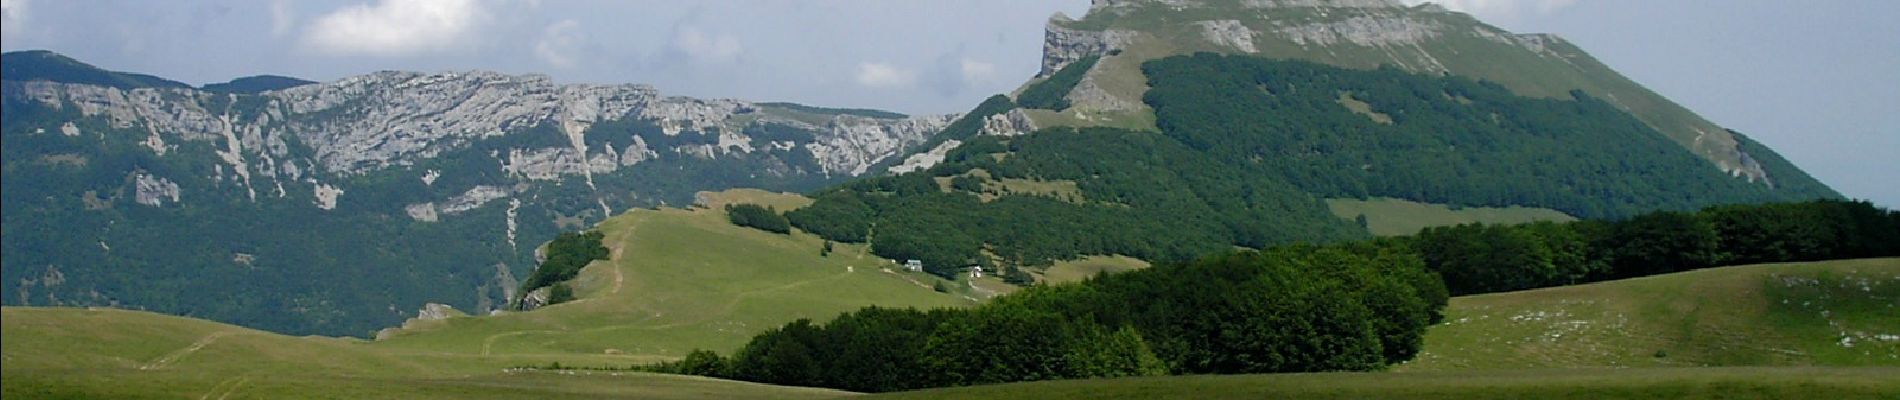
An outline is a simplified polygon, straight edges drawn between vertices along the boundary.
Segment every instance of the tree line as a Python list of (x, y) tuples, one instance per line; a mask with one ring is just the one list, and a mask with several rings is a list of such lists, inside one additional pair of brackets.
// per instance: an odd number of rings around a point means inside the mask
[(1437, 319), (1448, 297), (1441, 281), (1414, 255), (1357, 242), (1333, 246), (1293, 246), (1229, 254), (1120, 274), (1099, 276), (1077, 284), (1032, 287), (973, 309), (914, 310), (868, 307), (821, 324), (802, 319), (762, 333), (728, 358), (709, 351), (694, 351), (683, 359), (652, 366), (657, 371), (705, 375), (784, 385), (828, 387), (869, 392), (1037, 380), (1178, 374), (1350, 371), (1374, 370), (1412, 358), (1418, 351), (1426, 326)]
[(1678, 272), (1713, 266), (1895, 256), (1900, 255), (1900, 212), (1885, 210), (1863, 201), (1817, 200), (1811, 202), (1716, 206), (1696, 212), (1656, 212), (1616, 221), (1589, 220), (1566, 223), (1543, 222), (1513, 226), (1472, 224), (1430, 228), (1410, 237), (1394, 239), (1418, 254), (1432, 270), (1442, 274), (1453, 295), (1509, 291)]
[(572, 288), (562, 284), (576, 277), (581, 269), (594, 260), (605, 260), (609, 258), (609, 251), (601, 244), (604, 234), (598, 231), (561, 233), (546, 245), (545, 258), (522, 285), (520, 293), (526, 294), (540, 288), (552, 286), (548, 304), (555, 304), (573, 299)]
[(1022, 381), (1173, 374), (1216, 374), (1377, 370), (1415, 357), (1427, 326), (1441, 321), (1449, 297), (1652, 275), (1727, 264), (1900, 256), (1900, 213), (1859, 201), (1818, 200), (1801, 203), (1716, 206), (1693, 213), (1662, 211), (1614, 221), (1543, 222), (1518, 225), (1471, 224), (1428, 229), (1416, 235), (1327, 245), (1296, 244), (1259, 251), (1232, 252), (1062, 285), (1036, 285), (972, 309), (915, 310), (868, 307), (820, 324), (805, 318), (762, 333), (729, 357), (703, 350), (648, 368), (662, 372), (694, 374), (784, 385), (814, 386), (873, 392)]

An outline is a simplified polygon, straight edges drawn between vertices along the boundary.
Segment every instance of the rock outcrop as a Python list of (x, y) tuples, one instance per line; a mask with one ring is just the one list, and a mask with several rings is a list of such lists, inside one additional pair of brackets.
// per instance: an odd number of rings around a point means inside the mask
[[(656, 157), (661, 152), (683, 152), (710, 158), (753, 151), (751, 140), (744, 134), (747, 124), (776, 123), (800, 126), (818, 133), (817, 142), (789, 144), (808, 149), (829, 174), (857, 175), (907, 145), (918, 144), (952, 120), (954, 115), (881, 118), (841, 115), (819, 125), (760, 113), (760, 107), (742, 100), (669, 97), (646, 85), (557, 85), (543, 75), (509, 75), (481, 71), (432, 74), (388, 71), (268, 92), (244, 100), (248, 107), (236, 107), (235, 96), (184, 89), (130, 89), (40, 81), (7, 83), (6, 95), (54, 107), (74, 106), (79, 115), (102, 117), (117, 129), (147, 129), (146, 145), (161, 155), (181, 141), (224, 142), (218, 154), (243, 186), (265, 185), (262, 180), (295, 180), (302, 171), (347, 177), (419, 162), (487, 139), (544, 134), (553, 126), (566, 146), (513, 148), (505, 157), (504, 172), (527, 179), (551, 180), (566, 176), (608, 172)], [(656, 149), (637, 136), (625, 148), (589, 148), (582, 135), (598, 122), (627, 119), (647, 120), (668, 135), (701, 135), (714, 137), (713, 144)], [(67, 123), (60, 132), (77, 136), (78, 129)], [(292, 143), (309, 147), (308, 155), (293, 151)]]

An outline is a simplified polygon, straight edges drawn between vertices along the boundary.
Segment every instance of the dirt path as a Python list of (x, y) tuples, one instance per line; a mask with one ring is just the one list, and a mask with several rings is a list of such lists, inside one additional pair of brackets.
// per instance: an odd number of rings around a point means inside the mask
[(879, 269), (883, 272), (905, 280), (920, 287), (934, 290), (934, 286), (927, 285), (908, 276), (903, 275), (888, 269)]
[[(215, 399), (222, 400), (228, 398), (244, 385), (248, 383), (251, 377), (246, 376), (238, 376), (226, 379), (211, 388), (211, 390), (200, 397), (199, 400), (210, 400), (214, 394), (218, 395)], [(226, 387), (227, 383), (231, 386)]]
[(625, 276), (619, 261), (623, 259), (625, 249), (633, 239), (638, 229), (638, 222), (628, 225), (626, 232), (615, 240), (610, 257), (607, 264), (614, 273), (614, 277), (613, 284), (608, 293), (610, 295), (617, 295), (621, 290), (625, 281)]
[(504, 337), (515, 336), (533, 333), (560, 333), (563, 331), (545, 330), (530, 330), (526, 331), (514, 331), (495, 334), (489, 336), (484, 339), (481, 355), (486, 356), (491, 355), (491, 349), (494, 342)]
[(792, 289), (814, 283), (839, 279), (847, 277), (851, 272), (842, 272), (833, 275), (764, 288), (737, 293), (718, 310), (714, 312), (704, 313), (698, 318), (658, 325), (641, 326), (637, 323), (588, 329), (581, 332), (593, 332), (623, 329), (654, 330), (668, 329), (705, 323), (720, 317), (729, 316), (737, 306), (748, 298), (772, 292)]
[(149, 370), (162, 368), (211, 344), (220, 338), (226, 336), (239, 333), (232, 331), (219, 331), (208, 334), (186, 347), (167, 354), (157, 359), (140, 366), (140, 370)]

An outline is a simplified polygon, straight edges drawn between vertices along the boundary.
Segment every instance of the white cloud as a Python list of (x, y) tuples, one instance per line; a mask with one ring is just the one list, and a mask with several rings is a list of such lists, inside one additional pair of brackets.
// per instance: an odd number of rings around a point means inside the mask
[(287, 0), (274, 0), (271, 5), (272, 36), (277, 37), (281, 37), (289, 32), (294, 27), (295, 19)]
[(914, 71), (902, 69), (886, 63), (873, 63), (868, 62), (859, 64), (856, 80), (860, 85), (877, 88), (893, 88), (906, 87), (915, 83), (918, 74)]
[(990, 81), (995, 77), (996, 73), (995, 64), (965, 58), (960, 61), (962, 77), (966, 83), (981, 83)]
[(7, 36), (16, 35), (24, 29), (28, 6), (28, 0), (0, 0), (0, 30)]
[(696, 27), (688, 25), (683, 25), (675, 29), (672, 45), (673, 49), (684, 54), (695, 62), (708, 63), (728, 62), (736, 58), (742, 52), (743, 47), (737, 38), (729, 34), (710, 34), (703, 32)]
[(380, 0), (376, 5), (362, 4), (350, 6), (315, 19), (305, 32), (304, 43), (320, 51), (335, 54), (353, 54), (393, 56), (450, 50), (465, 47), (476, 42), (472, 37), (477, 31), (478, 26), (488, 21), (488, 13), (475, 0)]
[(534, 48), (534, 52), (537, 58), (550, 65), (560, 68), (569, 68), (576, 64), (578, 55), (586, 39), (585, 33), (581, 31), (579, 22), (569, 19), (552, 24), (545, 28)]

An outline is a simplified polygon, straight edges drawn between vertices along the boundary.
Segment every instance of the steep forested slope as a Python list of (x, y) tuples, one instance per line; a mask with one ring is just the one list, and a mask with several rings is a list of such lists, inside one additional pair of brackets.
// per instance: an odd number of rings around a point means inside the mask
[(1355, 70), (1304, 62), (1203, 54), (1154, 60), (1143, 67), (1153, 86), (1145, 99), (1155, 112), (1161, 134), (1103, 128), (1052, 128), (1021, 136), (984, 135), (969, 139), (930, 170), (856, 182), (819, 193), (816, 205), (788, 214), (796, 226), (839, 241), (868, 241), (881, 257), (922, 260), (931, 271), (947, 275), (968, 266), (1012, 268), (1094, 254), (1122, 254), (1146, 259), (1175, 261), (1235, 246), (1258, 248), (1301, 241), (1324, 242), (1367, 235), (1365, 228), (1330, 215), (1321, 198), (1396, 197), (1462, 206), (1532, 206), (1556, 209), (1583, 218), (1619, 218), (1656, 210), (1689, 210), (1716, 204), (1798, 200), (1839, 196), (1820, 184), (1790, 179), (1771, 186), (1734, 178), (1688, 152), (1621, 110), (1578, 91), (1575, 99), (1526, 98), (1494, 84), (1457, 77), (1425, 76), (1395, 69)]

